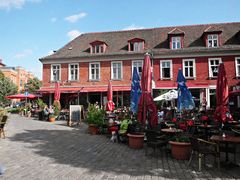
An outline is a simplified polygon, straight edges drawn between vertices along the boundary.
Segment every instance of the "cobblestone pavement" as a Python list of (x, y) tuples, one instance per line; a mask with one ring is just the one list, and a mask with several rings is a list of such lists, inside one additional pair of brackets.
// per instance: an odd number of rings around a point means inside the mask
[[(195, 158), (190, 167), (187, 167), (187, 161), (178, 161), (171, 158), (171, 155), (163, 150), (158, 152), (158, 156), (145, 156), (145, 149), (137, 150), (129, 148), (126, 144), (116, 143), (112, 143), (106, 135), (90, 135), (86, 132), (87, 127), (84, 123), (81, 127), (67, 127), (65, 121), (57, 121), (53, 123), (35, 120), (31, 118), (27, 118), (16, 115), (11, 115), (6, 128), (6, 139), (0, 139), (0, 165), (4, 166), (6, 170), (4, 174), (0, 176), (0, 179), (15, 180), (20, 179), (29, 180), (42, 179), (46, 180), (55, 179), (105, 180), (128, 180), (157, 179), (240, 179), (240, 167), (223, 167), (219, 172), (213, 164), (213, 159), (206, 159), (207, 165), (202, 172), (198, 172), (197, 159)], [(224, 159), (223, 155), (221, 158)]]

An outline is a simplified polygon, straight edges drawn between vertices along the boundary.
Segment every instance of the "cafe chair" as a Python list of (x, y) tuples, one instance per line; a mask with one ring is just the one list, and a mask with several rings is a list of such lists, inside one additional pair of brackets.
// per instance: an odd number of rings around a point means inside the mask
[(217, 164), (218, 170), (220, 170), (220, 156), (219, 147), (217, 143), (212, 142), (208, 141), (195, 137), (190, 137), (191, 146), (192, 150), (190, 158), (188, 163), (188, 167), (191, 163), (192, 159), (195, 153), (198, 157), (198, 168), (200, 172), (202, 169), (202, 159), (205, 160), (205, 157), (211, 155), (215, 157), (215, 161)]
[(4, 115), (2, 118), (1, 122), (0, 123), (0, 139), (3, 134), (3, 138), (5, 138), (5, 135), (4, 128), (6, 124), (8, 117), (9, 116)]
[(169, 140), (165, 139), (165, 136), (164, 135), (160, 135), (157, 131), (151, 130), (146, 130), (146, 137), (147, 141), (146, 142), (145, 155), (148, 155), (148, 148), (152, 148), (154, 152), (154, 154), (156, 153), (156, 149), (162, 147), (166, 146), (168, 141)]

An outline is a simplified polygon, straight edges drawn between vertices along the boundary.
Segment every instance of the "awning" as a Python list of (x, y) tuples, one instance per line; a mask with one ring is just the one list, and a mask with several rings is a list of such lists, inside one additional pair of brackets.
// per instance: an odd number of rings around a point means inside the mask
[[(93, 87), (60, 87), (60, 92), (63, 93), (74, 93), (91, 92), (107, 92), (107, 86), (97, 86)], [(131, 87), (129, 86), (113, 86), (113, 91), (130, 91), (131, 89)], [(51, 88), (45, 87), (41, 88), (38, 92), (43, 93), (54, 93), (54, 87), (49, 87)]]
[[(155, 86), (154, 90), (155, 89), (177, 89), (177, 83), (172, 84), (174, 83), (164, 82), (159, 82), (161, 83), (156, 83)], [(205, 83), (198, 83), (186, 82), (186, 84), (189, 89), (198, 88), (209, 88), (209, 84)]]
[(240, 94), (240, 90), (232, 90), (234, 91), (230, 91), (229, 94), (231, 95), (235, 95)]

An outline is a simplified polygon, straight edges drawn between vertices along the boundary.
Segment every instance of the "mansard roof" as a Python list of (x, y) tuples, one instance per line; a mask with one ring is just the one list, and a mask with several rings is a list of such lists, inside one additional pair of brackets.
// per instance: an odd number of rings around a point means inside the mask
[[(150, 50), (160, 54), (165, 53), (197, 52), (204, 51), (208, 52), (211, 51), (217, 51), (223, 49), (223, 50), (240, 49), (240, 40), (237, 35), (240, 29), (240, 22), (235, 22), (233, 23), (205, 24), (197, 25), (193, 25), (170, 27), (164, 27), (147, 29), (143, 29), (122, 31), (102, 32), (98, 32), (82, 34), (51, 55), (40, 59), (41, 60), (59, 59), (66, 58), (80, 58), (100, 56), (104, 56), (113, 55), (115, 56), (133, 54), (138, 54), (141, 52), (128, 52), (128, 41), (135, 38), (144, 39), (145, 43), (144, 47), (146, 51)], [(222, 46), (212, 49), (205, 47), (205, 43), (202, 37), (203, 37), (203, 33), (217, 31), (221, 30), (222, 32), (221, 36)], [(169, 33), (180, 33), (184, 32), (184, 48), (177, 50), (173, 50), (169, 49), (169, 38), (168, 40)], [(108, 45), (104, 54), (91, 54), (89, 48), (89, 44), (97, 40), (100, 40)]]

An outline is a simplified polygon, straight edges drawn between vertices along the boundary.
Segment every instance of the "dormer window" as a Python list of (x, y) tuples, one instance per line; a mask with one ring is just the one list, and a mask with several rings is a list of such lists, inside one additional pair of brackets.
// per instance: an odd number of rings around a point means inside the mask
[(129, 40), (128, 43), (128, 50), (131, 51), (138, 52), (144, 50), (144, 40), (142, 39), (134, 38), (136, 39)]
[(181, 47), (181, 37), (172, 37), (172, 45), (171, 49), (180, 49)]
[(106, 43), (105, 43), (101, 41), (95, 41), (91, 43), (90, 44), (90, 49), (92, 54), (104, 53), (106, 51), (106, 47), (107, 47)]
[(219, 47), (221, 44), (221, 36), (222, 30), (219, 29), (213, 26), (209, 26), (208, 28), (204, 30), (204, 35), (206, 47), (212, 48), (215, 47)]
[(181, 30), (177, 28), (174, 28), (174, 29), (169, 32), (168, 31), (169, 44), (169, 48), (172, 49), (178, 49), (183, 48), (184, 33), (185, 35), (184, 31)]
[(211, 34), (213, 35), (208, 35), (207, 37), (208, 47), (218, 47), (218, 35), (216, 34)]

